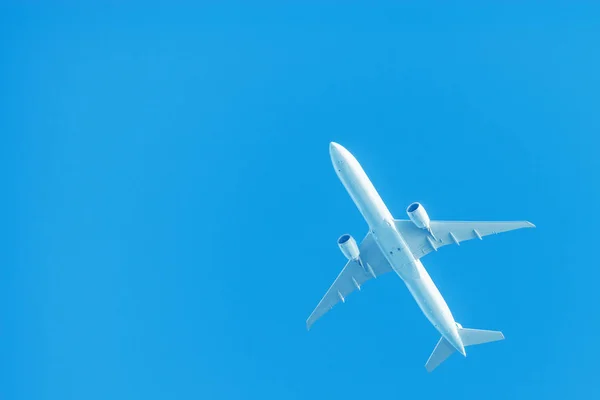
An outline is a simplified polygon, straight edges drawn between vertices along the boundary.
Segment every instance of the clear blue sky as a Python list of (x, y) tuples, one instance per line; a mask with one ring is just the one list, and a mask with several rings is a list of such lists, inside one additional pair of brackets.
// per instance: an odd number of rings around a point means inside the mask
[[(0, 11), (0, 113), (2, 190), (2, 257), (0, 281), (0, 397), (6, 399), (353, 399), (381, 398), (532, 399), (598, 398), (600, 271), (597, 252), (600, 157), (600, 7), (553, 4), (485, 7), (467, 3), (451, 7), (437, 3), (418, 5), (294, 2), (249, 5), (211, 2), (194, 8), (129, 2), (130, 6), (43, 6), (14, 2)], [(346, 231), (360, 239), (368, 228), (330, 166), (328, 142), (341, 142), (359, 159), (394, 215), (401, 219), (409, 202), (421, 201), (434, 219), (528, 219), (538, 227), (445, 249), (423, 260), (459, 322), (467, 327), (503, 330), (506, 341), (469, 349), (467, 359), (454, 356), (430, 375), (423, 366), (439, 338), (396, 275), (372, 281), (306, 331), (305, 320), (345, 263), (335, 240)]]

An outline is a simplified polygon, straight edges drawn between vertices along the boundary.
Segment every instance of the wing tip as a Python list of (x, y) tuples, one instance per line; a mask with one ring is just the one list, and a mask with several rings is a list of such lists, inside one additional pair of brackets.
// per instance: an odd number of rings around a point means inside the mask
[(528, 228), (536, 228), (536, 225), (529, 221), (525, 221), (525, 224), (526, 222)]
[(310, 331), (311, 328), (315, 321), (311, 320), (310, 316), (309, 318), (306, 322), (306, 330), (309, 331)]

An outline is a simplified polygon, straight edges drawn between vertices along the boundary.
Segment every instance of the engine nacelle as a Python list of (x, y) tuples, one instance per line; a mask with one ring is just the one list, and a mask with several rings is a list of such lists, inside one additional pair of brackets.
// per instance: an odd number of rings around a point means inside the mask
[(414, 202), (408, 206), (406, 211), (410, 219), (418, 228), (430, 230), (430, 220), (426, 211), (422, 205), (418, 202)]
[(352, 236), (348, 234), (343, 234), (345, 235), (340, 236), (337, 242), (339, 247), (341, 251), (348, 260), (358, 260), (360, 253), (356, 242)]

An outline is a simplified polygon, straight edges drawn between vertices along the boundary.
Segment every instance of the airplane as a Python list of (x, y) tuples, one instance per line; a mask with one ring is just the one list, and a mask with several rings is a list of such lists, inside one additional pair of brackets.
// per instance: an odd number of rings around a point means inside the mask
[(536, 227), (529, 221), (486, 222), (446, 221), (431, 220), (422, 204), (413, 201), (407, 208), (408, 220), (394, 219), (356, 158), (340, 144), (331, 141), (329, 148), (332, 163), (338, 177), (369, 226), (369, 231), (358, 246), (352, 235), (342, 234), (337, 241), (339, 248), (348, 261), (306, 322), (308, 330), (321, 317), (339, 302), (343, 302), (355, 290), (361, 290), (361, 286), (367, 281), (393, 271), (401, 278), (424, 314), (441, 336), (437, 344), (425, 365), (426, 371), (431, 372), (456, 351), (466, 357), (465, 347), (502, 340), (504, 336), (502, 332), (464, 328), (456, 322), (447, 304), (419, 259), (447, 245), (456, 244), (473, 239), (481, 240), (485, 236), (518, 229)]

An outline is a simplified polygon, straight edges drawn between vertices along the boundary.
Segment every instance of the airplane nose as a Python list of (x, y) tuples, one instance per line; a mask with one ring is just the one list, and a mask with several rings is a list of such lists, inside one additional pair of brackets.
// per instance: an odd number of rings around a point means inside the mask
[(341, 146), (338, 144), (334, 142), (330, 142), (329, 149), (329, 151), (332, 156), (336, 153), (339, 153), (340, 149)]
[(329, 146), (329, 150), (330, 156), (332, 160), (334, 163), (341, 158), (341, 150), (340, 152), (341, 146), (335, 142), (331, 142)]

